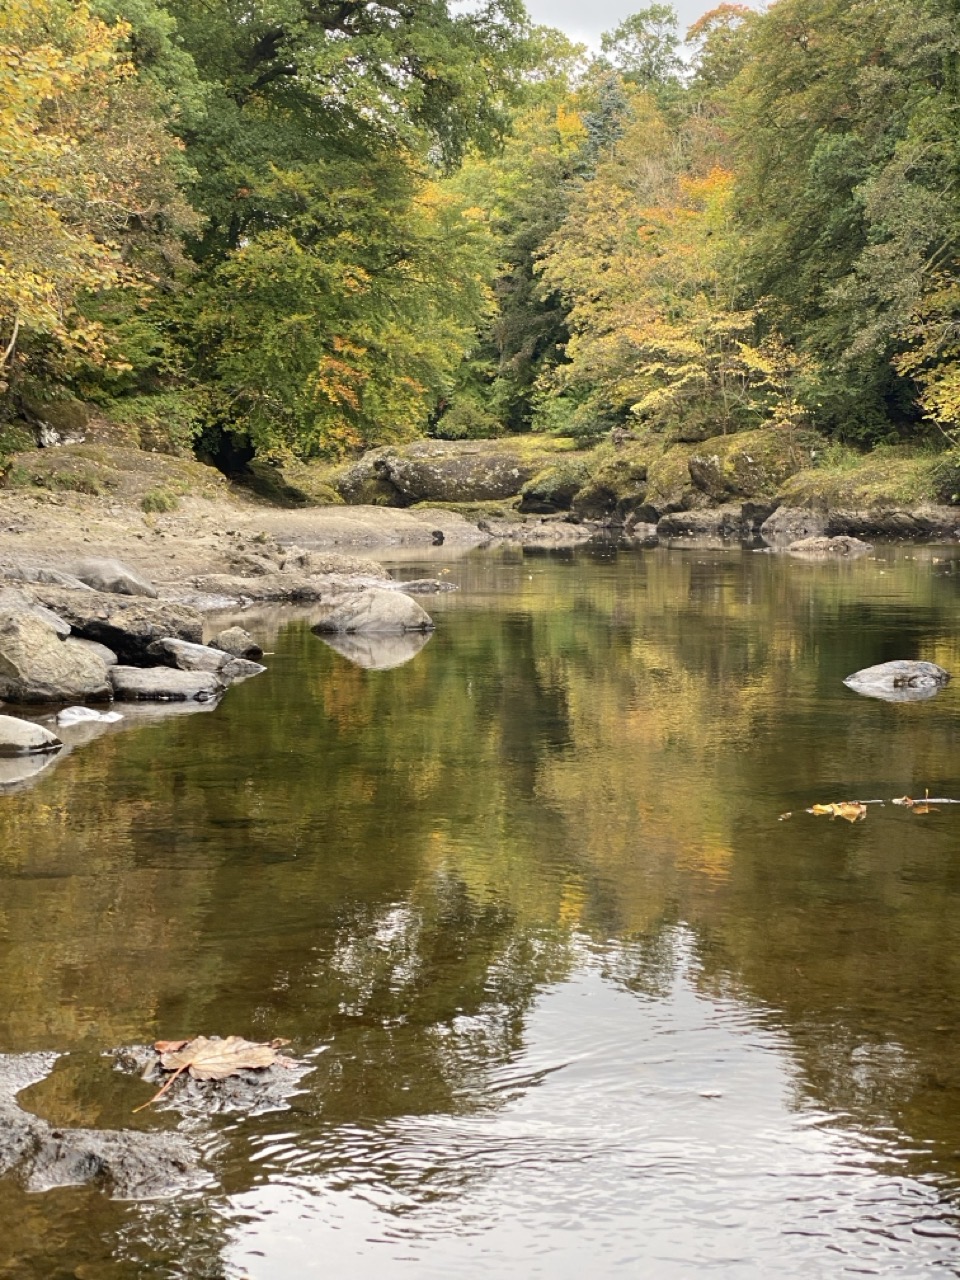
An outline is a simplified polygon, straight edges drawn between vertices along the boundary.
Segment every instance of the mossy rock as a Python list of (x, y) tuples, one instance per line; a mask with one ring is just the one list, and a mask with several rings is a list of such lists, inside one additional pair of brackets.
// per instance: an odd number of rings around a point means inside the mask
[(634, 510), (645, 502), (650, 461), (663, 446), (631, 443), (618, 446), (603, 443), (584, 459), (587, 478), (573, 498), (572, 506), (581, 515), (597, 518), (625, 513)]
[(336, 468), (328, 463), (293, 460), (277, 463), (272, 461), (255, 459), (247, 465), (248, 483), (255, 492), (280, 506), (296, 508), (343, 505), (344, 500), (335, 487)]
[(90, 406), (68, 394), (47, 398), (24, 392), (19, 398), (26, 418), (51, 429), (61, 438), (74, 437), (82, 437), (86, 434), (91, 414)]
[(34, 431), (25, 423), (21, 421), (0, 424), (0, 462), (17, 453), (33, 449), (37, 443)]
[(809, 466), (826, 445), (822, 437), (811, 431), (788, 431), (774, 426), (710, 439), (697, 446), (688, 459), (688, 472), (693, 485), (713, 502), (722, 504), (737, 499), (761, 499), (775, 497), (791, 477)]
[(548, 514), (570, 509), (574, 498), (590, 480), (590, 455), (568, 455), (545, 467), (523, 486), (520, 492), (519, 511), (526, 513)]
[(952, 499), (939, 496), (951, 490), (951, 481), (958, 473), (951, 468), (948, 455), (920, 454), (905, 448), (879, 448), (866, 456), (832, 449), (823, 459), (821, 463), (798, 473), (786, 481), (780, 491), (780, 499), (786, 506), (829, 509), (840, 508), (852, 510), (893, 509)]

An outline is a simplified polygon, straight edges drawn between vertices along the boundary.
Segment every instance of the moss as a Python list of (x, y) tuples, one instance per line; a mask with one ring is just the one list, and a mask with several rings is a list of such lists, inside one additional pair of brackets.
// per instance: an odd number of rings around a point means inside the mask
[(951, 499), (944, 496), (950, 489), (950, 471), (949, 456), (915, 452), (903, 447), (881, 447), (870, 454), (858, 455), (829, 449), (820, 463), (794, 476), (783, 485), (779, 495), (788, 505), (859, 510), (874, 508), (913, 506)]
[(456, 502), (426, 501), (413, 504), (410, 510), (434, 510), (449, 511), (463, 516), (469, 520), (488, 518), (517, 519), (520, 497), (507, 499), (466, 502)]
[(0, 424), (0, 462), (14, 454), (34, 448), (36, 442), (33, 431), (24, 422), (12, 422)]
[(713, 501), (721, 504), (732, 500), (773, 498), (789, 478), (812, 463), (826, 446), (826, 442), (816, 433), (809, 431), (786, 431), (777, 427), (767, 427), (706, 440), (692, 452), (688, 465), (692, 483)]
[(590, 480), (590, 454), (561, 455), (559, 460), (542, 469), (522, 487), (520, 507), (521, 511), (547, 513), (570, 509), (575, 497)]

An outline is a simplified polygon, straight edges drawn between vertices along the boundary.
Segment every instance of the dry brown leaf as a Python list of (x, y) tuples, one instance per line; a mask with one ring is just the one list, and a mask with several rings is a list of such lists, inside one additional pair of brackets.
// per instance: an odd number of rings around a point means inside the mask
[(193, 1078), (201, 1080), (222, 1080), (244, 1069), (261, 1069), (273, 1065), (277, 1059), (277, 1049), (273, 1045), (248, 1041), (238, 1036), (230, 1036), (225, 1039), (215, 1039), (199, 1036), (178, 1049), (161, 1052), (161, 1066), (174, 1071), (187, 1069)]
[(221, 1039), (199, 1036), (190, 1041), (156, 1041), (154, 1047), (160, 1056), (160, 1065), (172, 1073), (155, 1095), (134, 1111), (139, 1111), (159, 1100), (185, 1070), (194, 1078), (200, 1080), (223, 1080), (246, 1069), (263, 1069), (274, 1065), (290, 1068), (296, 1065), (293, 1060), (278, 1054), (277, 1049), (291, 1042), (279, 1038), (269, 1043), (252, 1042), (236, 1035)]

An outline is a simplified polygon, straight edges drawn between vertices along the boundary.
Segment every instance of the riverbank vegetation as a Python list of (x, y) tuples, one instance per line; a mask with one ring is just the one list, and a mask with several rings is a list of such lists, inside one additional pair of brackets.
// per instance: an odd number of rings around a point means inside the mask
[(343, 459), (365, 448), (431, 435), (454, 439), (535, 432), (593, 444), (615, 428), (663, 447), (774, 427), (790, 442), (813, 430), (834, 443), (831, 465), (878, 445), (922, 456), (954, 447), (960, 420), (960, 0), (778, 0), (765, 11), (723, 2), (681, 34), (670, 5), (649, 4), (607, 35), (595, 56), (529, 21), (519, 0), (493, 0), (465, 11), (438, 0), (396, 4), (286, 0), (242, 12), (229, 0), (9, 0), (0, 18), (0, 454), (23, 447), (25, 430), (80, 434), (91, 420), (112, 427), (127, 444), (215, 459), (228, 468), (259, 459)]

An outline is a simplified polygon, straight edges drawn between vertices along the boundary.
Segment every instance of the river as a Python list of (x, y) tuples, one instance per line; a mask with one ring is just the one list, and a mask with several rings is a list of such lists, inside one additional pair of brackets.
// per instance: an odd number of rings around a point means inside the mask
[(162, 1201), (119, 1203), (95, 1185), (28, 1193), (14, 1176), (0, 1181), (0, 1276), (36, 1280), (395, 1278), (799, 1277), (960, 1275), (960, 807), (929, 814), (873, 805), (858, 824), (803, 813), (814, 802), (960, 794), (960, 681), (929, 702), (901, 706), (856, 696), (841, 683), (855, 669), (896, 657), (926, 657), (960, 673), (960, 548), (885, 547), (857, 563), (807, 564), (774, 554), (695, 548), (534, 553), (511, 550), (398, 566), (410, 578), (440, 572), (461, 591), (428, 599), (438, 631), (404, 666), (365, 670), (324, 643), (296, 610), (270, 617), (269, 673), (232, 690), (217, 710), (110, 732), (55, 765), (29, 790), (0, 797), (0, 1053), (58, 1050), (56, 1068), (20, 1102), (57, 1125), (165, 1129), (181, 1119), (162, 1107), (131, 1115), (150, 1087), (116, 1072), (103, 1051), (118, 1045), (205, 1033), (287, 1038), (313, 1068), (286, 1110), (185, 1121), (212, 1175), (207, 1187)]

